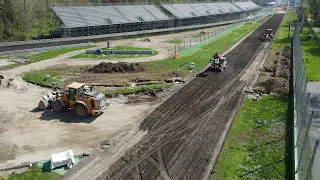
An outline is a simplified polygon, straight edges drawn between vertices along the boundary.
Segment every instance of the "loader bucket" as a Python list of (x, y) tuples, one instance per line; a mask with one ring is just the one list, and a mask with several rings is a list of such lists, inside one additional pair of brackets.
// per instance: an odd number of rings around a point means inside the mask
[(43, 110), (47, 109), (50, 105), (50, 102), (55, 98), (55, 94), (54, 96), (53, 92), (49, 92), (47, 95), (43, 96), (39, 102), (38, 107), (38, 108)]
[(39, 102), (38, 107), (39, 109), (44, 110), (48, 108), (49, 106), (49, 102), (47, 100), (43, 99), (42, 98)]

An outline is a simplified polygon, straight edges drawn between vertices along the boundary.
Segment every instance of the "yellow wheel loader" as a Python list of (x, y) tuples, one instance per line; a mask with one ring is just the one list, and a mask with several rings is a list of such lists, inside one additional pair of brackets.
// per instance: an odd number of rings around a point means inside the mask
[(108, 106), (105, 95), (99, 92), (92, 90), (92, 86), (80, 83), (75, 82), (67, 86), (67, 90), (60, 90), (53, 92), (54, 96), (50, 98), (40, 100), (39, 107), (41, 109), (45, 109), (51, 104), (53, 111), (62, 113), (66, 109), (70, 109), (75, 112), (76, 115), (81, 118), (85, 118), (90, 115), (98, 115), (102, 113)]

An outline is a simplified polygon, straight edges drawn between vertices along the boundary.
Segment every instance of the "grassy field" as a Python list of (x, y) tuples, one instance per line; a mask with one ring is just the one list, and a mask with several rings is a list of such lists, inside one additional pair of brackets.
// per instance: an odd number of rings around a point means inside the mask
[(232, 127), (226, 140), (223, 148), (220, 154), (214, 171), (215, 171), (211, 178), (213, 180), (226, 180), (249, 179), (268, 179), (276, 180), (285, 179), (285, 127), (287, 108), (287, 99), (279, 96), (264, 96), (258, 102), (251, 99), (246, 99), (235, 119), (234, 119)]
[[(52, 83), (57, 82), (59, 82), (63, 76), (67, 73), (72, 71), (73, 68), (78, 68), (76, 67), (70, 67), (68, 68), (52, 69), (38, 70), (25, 73), (21, 75), (23, 80), (27, 82), (43, 85), (54, 87), (60, 87), (60, 85), (52, 85)], [(47, 75), (51, 76), (50, 77), (50, 80), (45, 80)]]
[(319, 60), (320, 54), (320, 42), (315, 39), (317, 38), (313, 37), (310, 41), (308, 38), (308, 33), (309, 29), (306, 24), (303, 29), (303, 31), (300, 35), (302, 50), (304, 62), (304, 64), (306, 68), (306, 76), (309, 82), (310, 81), (320, 81), (320, 72), (318, 68), (320, 67), (320, 58)]
[(320, 27), (312, 27), (313, 31), (318, 35), (319, 38), (320, 36)]
[[(209, 60), (215, 52), (222, 52), (234, 44), (251, 31), (260, 24), (256, 23), (249, 23), (242, 26), (215, 39), (192, 52), (186, 55), (181, 57), (177, 60), (173, 59), (159, 60), (161, 61), (146, 62), (143, 64), (154, 67), (166, 69), (169, 71), (187, 72), (188, 65), (194, 61), (195, 65), (194, 71), (198, 70), (202, 68), (208, 64)], [(185, 65), (181, 66), (179, 65), (184, 63), (184, 62), (189, 62)]]
[[(87, 54), (85, 53), (76, 55), (71, 57), (72, 58), (74, 59), (79, 58), (99, 59), (111, 59), (128, 58), (146, 57), (148, 57), (153, 56), (158, 54), (158, 52), (154, 50), (154, 53), (149, 55), (139, 55), (141, 54), (134, 55), (130, 54), (126, 55), (103, 55), (91, 54)], [(153, 49), (147, 48), (142, 48), (127, 46), (116, 46), (112, 48), (102, 48), (102, 50), (151, 50)]]
[(75, 51), (80, 50), (86, 49), (94, 47), (95, 46), (83, 46), (81, 47), (75, 47), (62, 49), (46, 51), (43, 52), (35, 55), (30, 56), (29, 58), (30, 58), (33, 60), (29, 63), (17, 63), (8, 65), (8, 68), (11, 68), (25, 65), (41, 61), (52, 58), (56, 57), (60, 55)]
[(57, 174), (48, 172), (42, 172), (42, 169), (35, 167), (23, 173), (11, 175), (7, 178), (6, 179), (2, 178), (0, 180), (57, 180), (61, 179), (61, 176)]
[(177, 44), (181, 44), (182, 42), (183, 41), (179, 39), (176, 39), (168, 41), (170, 43)]
[(173, 86), (173, 84), (154, 84), (152, 85), (145, 85), (134, 87), (120, 88), (112, 90), (105, 90), (101, 92), (105, 94), (105, 95), (113, 97), (117, 94), (127, 95), (132, 94), (138, 93), (141, 92), (155, 92), (159, 91), (163, 89), (167, 89)]

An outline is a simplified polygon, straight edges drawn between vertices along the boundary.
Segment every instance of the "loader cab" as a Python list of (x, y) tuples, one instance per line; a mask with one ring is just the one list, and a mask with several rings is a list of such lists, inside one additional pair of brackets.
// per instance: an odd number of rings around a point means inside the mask
[(75, 82), (67, 86), (68, 90), (68, 93), (70, 97), (70, 100), (74, 101), (78, 98), (76, 98), (81, 92), (81, 88), (86, 84), (78, 83)]

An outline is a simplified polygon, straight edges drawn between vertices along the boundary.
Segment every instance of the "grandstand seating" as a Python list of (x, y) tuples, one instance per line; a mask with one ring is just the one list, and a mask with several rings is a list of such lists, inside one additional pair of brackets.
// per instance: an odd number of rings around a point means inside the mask
[(234, 4), (234, 5), (245, 11), (247, 11), (254, 10), (259, 8), (260, 7), (252, 2), (236, 2), (232, 4)]
[(141, 22), (150, 21), (169, 20), (171, 19), (154, 5), (127, 5), (125, 6), (66, 6), (58, 7), (60, 6), (51, 7), (58, 16), (66, 27), (82, 27), (102, 25), (120, 24)]
[[(221, 2), (217, 3), (201, 3), (181, 4), (162, 4), (161, 6), (172, 14), (177, 18), (186, 18), (204, 16), (220, 14), (234, 13), (244, 11), (238, 7), (232, 4), (232, 3), (227, 2), (219, 3)], [(242, 5), (244, 6), (246, 6), (247, 5)]]
[(152, 5), (126, 5), (104, 6), (52, 6), (52, 9), (61, 20), (63, 24), (63, 32), (70, 34), (67, 36), (74, 36), (93, 35), (115, 33), (136, 31), (174, 27), (212, 23), (241, 18), (245, 16), (247, 12), (255, 11), (260, 7), (252, 2), (237, 2), (233, 3), (227, 2), (218, 2), (214, 3), (203, 3), (171, 4), (160, 4), (160, 6)]

